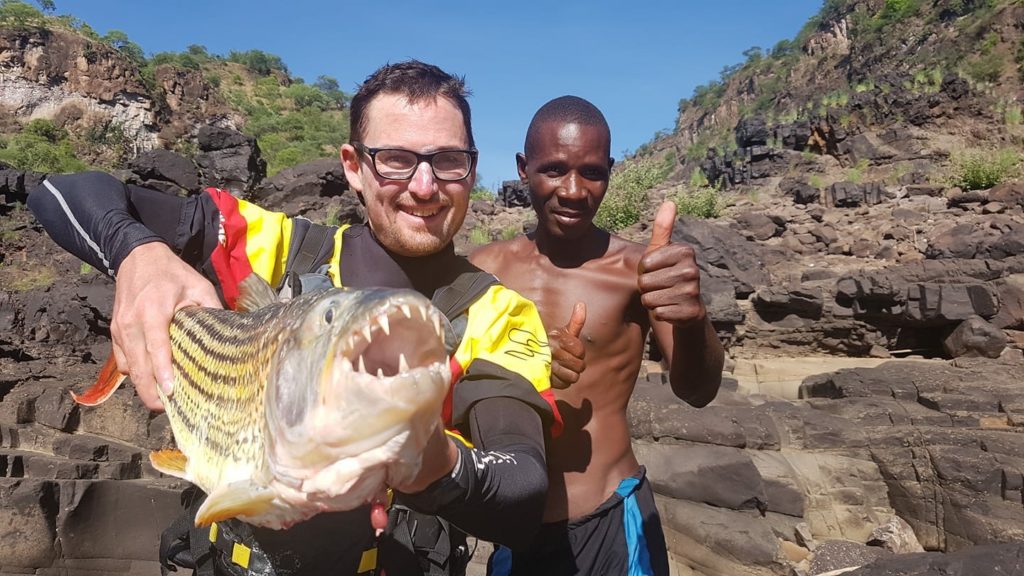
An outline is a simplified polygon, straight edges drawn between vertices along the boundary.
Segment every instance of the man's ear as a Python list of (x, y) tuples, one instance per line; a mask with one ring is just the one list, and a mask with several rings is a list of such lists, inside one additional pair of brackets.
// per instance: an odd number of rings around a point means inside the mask
[(521, 182), (528, 183), (529, 178), (526, 171), (527, 165), (527, 159), (524, 153), (517, 153), (516, 156), (517, 169)]
[(359, 152), (350, 144), (342, 144), (340, 151), (340, 158), (350, 189), (361, 195), (362, 182), (360, 178), (361, 165)]
[(610, 171), (614, 165), (615, 161), (616, 160), (612, 157), (609, 157), (608, 165), (609, 169)]

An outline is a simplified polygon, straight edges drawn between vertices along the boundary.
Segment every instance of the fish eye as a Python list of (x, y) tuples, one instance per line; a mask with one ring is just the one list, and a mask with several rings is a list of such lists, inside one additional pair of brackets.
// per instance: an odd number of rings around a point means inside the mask
[(334, 307), (329, 307), (325, 312), (323, 318), (325, 324), (331, 324), (334, 318)]

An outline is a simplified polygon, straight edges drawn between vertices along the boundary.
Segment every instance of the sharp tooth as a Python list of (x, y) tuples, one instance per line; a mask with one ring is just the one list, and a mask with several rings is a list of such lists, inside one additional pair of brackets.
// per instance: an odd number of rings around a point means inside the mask
[(358, 363), (359, 371), (362, 373), (366, 373), (366, 368), (363, 356), (361, 354), (358, 359)]
[(389, 322), (387, 314), (381, 314), (378, 318), (378, 322), (381, 328), (386, 335), (390, 335), (390, 329)]
[(351, 362), (348, 358), (342, 358), (341, 365), (343, 369), (349, 372), (353, 372), (353, 366)]
[(403, 304), (399, 306), (399, 307), (402, 312), (406, 318), (411, 319), (411, 309), (407, 304)]
[(384, 378), (384, 374), (382, 368), (378, 368), (377, 371), (377, 378)]
[(404, 353), (400, 353), (399, 360), (399, 371), (402, 373), (409, 371), (409, 366), (404, 355)]
[(426, 309), (422, 307), (418, 307), (419, 311), (424, 321), (428, 319), (428, 313)]
[(371, 329), (369, 325), (365, 325), (362, 329), (361, 333), (364, 337), (368, 343), (372, 341), (372, 336)]

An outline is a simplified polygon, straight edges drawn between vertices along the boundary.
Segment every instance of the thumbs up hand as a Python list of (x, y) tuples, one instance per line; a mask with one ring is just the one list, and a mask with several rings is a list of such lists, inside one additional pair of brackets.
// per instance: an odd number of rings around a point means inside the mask
[(655, 319), (667, 322), (677, 327), (687, 326), (695, 322), (704, 322), (706, 310), (700, 295), (700, 275), (693, 248), (687, 244), (671, 242), (671, 235), (676, 216), (676, 205), (670, 201), (666, 201), (659, 208), (654, 221), (651, 239), (638, 265), (638, 287), (641, 294), (641, 301)]
[(563, 327), (554, 329), (548, 332), (549, 345), (552, 353), (551, 376), (551, 384), (554, 389), (565, 389), (579, 380), (580, 375), (585, 369), (585, 347), (579, 337), (586, 319), (586, 305), (582, 302), (577, 302), (568, 323)]

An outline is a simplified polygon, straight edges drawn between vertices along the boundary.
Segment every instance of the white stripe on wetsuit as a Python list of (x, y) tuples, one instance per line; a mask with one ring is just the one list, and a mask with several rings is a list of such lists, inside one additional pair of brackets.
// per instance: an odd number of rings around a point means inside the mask
[(55, 197), (73, 226), (86, 242), (100, 258), (108, 273), (112, 277), (116, 276), (111, 268), (108, 260), (99, 247), (89, 236), (81, 226), (70, 209), (60, 191), (48, 180), (44, 180), (43, 184)]

